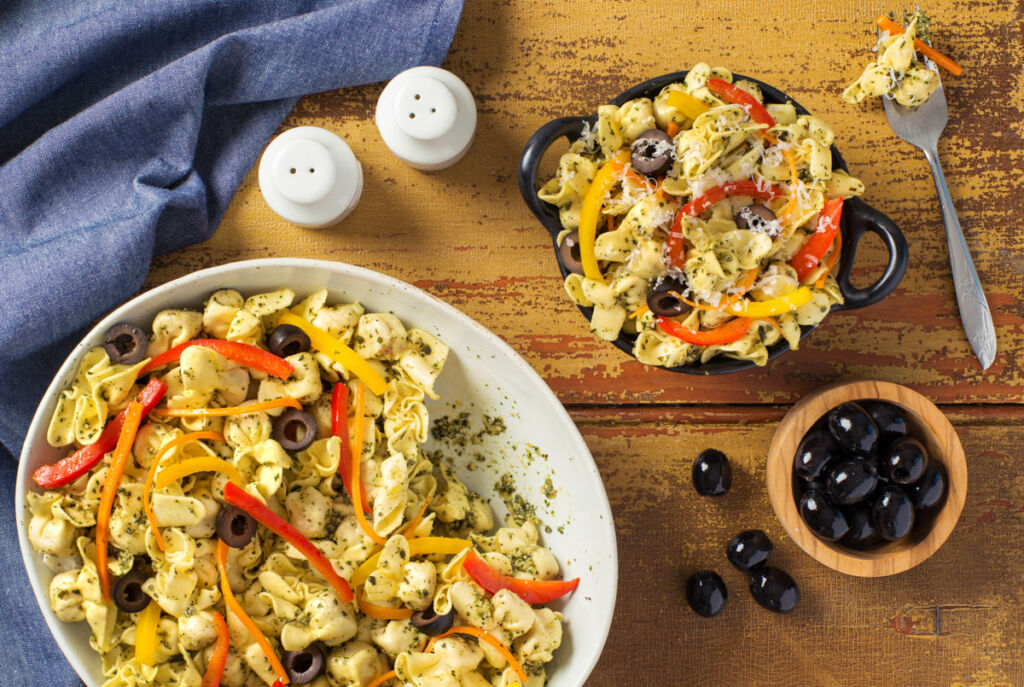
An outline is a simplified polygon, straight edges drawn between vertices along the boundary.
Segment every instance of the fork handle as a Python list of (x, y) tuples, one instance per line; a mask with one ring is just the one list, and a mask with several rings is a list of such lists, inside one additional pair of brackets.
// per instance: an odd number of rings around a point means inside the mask
[(987, 369), (993, 362), (996, 354), (996, 338), (991, 313), (980, 280), (973, 263), (936, 151), (923, 149), (930, 166), (940, 203), (945, 229), (956, 296), (962, 322), (970, 344), (983, 369)]

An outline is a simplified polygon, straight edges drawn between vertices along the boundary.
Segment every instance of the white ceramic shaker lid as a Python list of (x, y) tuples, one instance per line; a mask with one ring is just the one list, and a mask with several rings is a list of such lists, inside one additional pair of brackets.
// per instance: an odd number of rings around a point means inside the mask
[(258, 168), (258, 180), (261, 192), (271, 209), (287, 221), (309, 228), (320, 228), (338, 223), (358, 205), (363, 185), (363, 174), (361, 165), (347, 144), (333, 132), (318, 127), (304, 126), (288, 130), (271, 141), (264, 152)]
[(475, 133), (477, 114), (474, 99), (467, 85), (452, 73), (436, 67), (420, 66), (405, 71), (397, 75), (386, 85), (377, 103), (375, 118), (377, 127), (385, 144), (398, 157), (414, 168), (425, 170), (437, 170), (453, 165), (469, 150)]

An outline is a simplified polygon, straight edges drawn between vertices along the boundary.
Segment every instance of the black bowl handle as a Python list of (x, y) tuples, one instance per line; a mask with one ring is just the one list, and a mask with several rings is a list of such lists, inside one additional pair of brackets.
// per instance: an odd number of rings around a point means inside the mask
[(540, 200), (537, 194), (537, 171), (542, 158), (549, 147), (558, 139), (563, 136), (573, 141), (580, 137), (584, 122), (594, 117), (564, 117), (548, 122), (536, 131), (526, 144), (518, 167), (518, 181), (521, 194), (528, 207), (554, 237), (562, 230), (557, 210)]
[[(844, 202), (842, 219), (843, 239), (841, 262), (837, 280), (845, 302), (832, 308), (836, 310), (846, 310), (862, 308), (874, 304), (891, 294), (899, 284), (907, 269), (909, 257), (908, 244), (903, 234), (893, 221), (858, 198), (851, 198)], [(888, 251), (888, 262), (880, 278), (870, 286), (863, 289), (854, 288), (849, 281), (856, 258), (856, 252), (859, 241), (866, 232), (873, 232), (881, 238)]]

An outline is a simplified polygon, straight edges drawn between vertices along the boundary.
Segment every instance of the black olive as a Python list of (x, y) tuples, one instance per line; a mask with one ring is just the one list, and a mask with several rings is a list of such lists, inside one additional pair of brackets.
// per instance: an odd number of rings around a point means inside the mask
[(319, 647), (314, 644), (298, 651), (288, 651), (283, 654), (281, 662), (284, 669), (293, 684), (306, 684), (311, 682), (323, 672), (324, 660), (323, 654)]
[(884, 401), (872, 401), (861, 404), (874, 421), (878, 429), (880, 442), (887, 443), (906, 437), (908, 433), (907, 417), (905, 411), (897, 405)]
[(582, 265), (580, 252), (578, 231), (574, 230), (563, 237), (558, 248), (558, 253), (559, 259), (564, 268), (569, 272), (584, 275), (584, 270)]
[(857, 505), (845, 510), (846, 519), (849, 525), (849, 530), (841, 540), (841, 543), (851, 548), (860, 549), (865, 549), (875, 545), (883, 540), (875, 523), (870, 506), (864, 505)]
[(641, 133), (631, 146), (631, 162), (636, 171), (647, 176), (656, 176), (665, 172), (672, 163), (674, 156), (674, 145), (671, 137), (665, 132), (657, 128), (653, 128)]
[(426, 609), (414, 612), (411, 618), (412, 625), (425, 635), (430, 636), (438, 636), (446, 632), (453, 626), (455, 617), (455, 609), (453, 608), (447, 613), (443, 615), (437, 615), (432, 605)]
[(841, 449), (854, 456), (861, 457), (869, 457), (875, 449), (878, 438), (878, 430), (870, 415), (860, 406), (851, 402), (847, 402), (829, 411), (827, 415), (829, 429)]
[(849, 531), (849, 526), (843, 513), (828, 497), (825, 493), (815, 490), (809, 490), (803, 494), (798, 503), (798, 509), (802, 518), (810, 529), (818, 536), (825, 540), (834, 541), (844, 536)]
[(305, 449), (314, 441), (317, 430), (316, 420), (310, 413), (294, 408), (290, 408), (273, 420), (272, 429), (272, 438), (276, 441), (287, 451), (297, 451)]
[(886, 477), (890, 482), (901, 485), (907, 485), (917, 482), (923, 475), (928, 462), (927, 450), (920, 442), (912, 438), (904, 438), (891, 444), (881, 452), (878, 462), (878, 467), (880, 474)]
[(838, 457), (838, 453), (831, 435), (825, 430), (813, 430), (805, 435), (798, 448), (794, 464), (794, 469), (800, 478), (809, 482), (817, 479), (823, 475), (828, 464)]
[(269, 336), (267, 342), (268, 347), (273, 354), (282, 357), (293, 355), (311, 350), (311, 343), (309, 337), (304, 331), (294, 325), (283, 324), (276, 327)]
[(909, 487), (909, 492), (915, 508), (920, 511), (928, 511), (941, 505), (945, 497), (947, 480), (945, 468), (940, 462), (932, 460), (928, 464), (921, 478)]
[(685, 592), (687, 601), (693, 611), (703, 617), (714, 617), (723, 611), (727, 600), (727, 589), (723, 580), (717, 573), (709, 570), (694, 572), (686, 581)]
[(117, 580), (111, 589), (111, 597), (117, 607), (124, 612), (133, 613), (140, 612), (147, 607), (150, 601), (150, 596), (143, 591), (142, 584), (147, 580), (147, 574), (136, 568)]
[(682, 294), (686, 287), (678, 280), (671, 277), (664, 277), (657, 281), (649, 293), (647, 299), (648, 306), (655, 315), (669, 317), (673, 317), (683, 314), (688, 307), (677, 294)]
[(763, 607), (771, 611), (784, 614), (792, 612), (800, 601), (800, 594), (798, 586), (788, 574), (777, 568), (765, 566), (756, 570), (751, 574), (749, 582), (749, 590), (755, 601)]
[(230, 504), (222, 504), (216, 523), (218, 536), (229, 546), (236, 548), (242, 548), (246, 546), (255, 534), (257, 529), (256, 520), (246, 512)]
[(718, 496), (726, 493), (731, 486), (732, 477), (730, 464), (724, 453), (715, 449), (707, 449), (698, 455), (693, 464), (692, 473), (693, 484), (698, 494), (705, 496)]
[(773, 548), (772, 542), (763, 531), (754, 529), (741, 532), (728, 542), (726, 549), (727, 557), (734, 567), (743, 572), (748, 572), (764, 564), (767, 560)]
[(115, 364), (134, 365), (145, 358), (148, 345), (148, 338), (141, 328), (129, 322), (122, 322), (112, 326), (105, 334), (104, 348), (111, 362)]
[(880, 535), (887, 540), (894, 541), (902, 538), (911, 532), (914, 521), (914, 512), (913, 505), (906, 493), (899, 487), (890, 485), (883, 488), (874, 501), (872, 511)]
[(734, 221), (739, 229), (747, 229), (774, 235), (778, 233), (780, 226), (769, 224), (777, 219), (776, 214), (766, 206), (754, 204), (741, 207), (734, 217)]
[(875, 465), (869, 461), (853, 459), (844, 461), (833, 466), (828, 473), (828, 493), (835, 502), (845, 505), (861, 502), (874, 491), (878, 483), (878, 475)]

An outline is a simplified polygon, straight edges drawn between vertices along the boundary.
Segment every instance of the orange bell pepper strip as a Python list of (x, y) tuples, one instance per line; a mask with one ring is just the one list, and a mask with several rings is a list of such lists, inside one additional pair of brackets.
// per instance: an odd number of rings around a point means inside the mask
[(379, 687), (390, 680), (398, 678), (395, 670), (391, 670), (374, 678), (366, 687)]
[(523, 579), (504, 575), (493, 569), (474, 551), (470, 549), (463, 562), (463, 567), (475, 582), (492, 595), (503, 589), (507, 589), (529, 604), (541, 604), (553, 601), (577, 589), (580, 581), (579, 576), (572, 581)]
[[(335, 384), (332, 393), (331, 411), (332, 417), (332, 435), (340, 438), (340, 457), (338, 471), (347, 494), (353, 499), (351, 473), (352, 457), (348, 423), (348, 405), (349, 389), (345, 381), (340, 381)], [(372, 512), (364, 494), (361, 499), (363, 510), (368, 513)]]
[(222, 679), (228, 656), (230, 640), (225, 618), (218, 611), (213, 611), (213, 622), (217, 637), (213, 652), (202, 679), (200, 687), (218, 687)]
[(820, 289), (824, 288), (827, 276), (831, 273), (841, 254), (842, 242), (842, 235), (839, 231), (836, 235), (832, 250), (828, 256), (825, 263), (826, 267), (825, 271), (815, 283), (815, 288)]
[(658, 327), (667, 334), (691, 344), (702, 346), (723, 345), (735, 342), (747, 334), (751, 326), (751, 320), (747, 318), (735, 318), (709, 331), (692, 330), (673, 320), (659, 315), (657, 321)]
[[(361, 460), (365, 419), (365, 388), (360, 384), (356, 384), (354, 411), (355, 418), (354, 435), (352, 440), (350, 474), (353, 504), (362, 503), (364, 498), (362, 489), (361, 472)], [(381, 546), (385, 545), (387, 540), (375, 531), (361, 508), (355, 507), (354, 509), (358, 523), (365, 534), (377, 544)]]
[(796, 271), (798, 279), (801, 283), (816, 268), (831, 246), (839, 231), (843, 204), (843, 199), (840, 197), (827, 200), (819, 216), (818, 225), (816, 230), (794, 256), (790, 259), (789, 264)]
[(414, 612), (410, 609), (402, 607), (386, 607), (372, 604), (357, 596), (357, 604), (361, 611), (366, 615), (373, 618), (383, 620), (405, 620), (411, 618)]
[[(915, 38), (914, 45), (916, 49), (953, 74), (958, 76), (962, 74), (962, 69), (955, 61), (936, 50), (919, 38)], [(882, 14), (876, 20), (876, 25), (883, 30), (891, 34), (899, 34), (904, 33), (906, 29)]]
[(107, 547), (109, 539), (109, 526), (112, 508), (121, 479), (130, 456), (133, 443), (144, 414), (144, 407), (137, 401), (132, 401), (128, 406), (123, 426), (104, 481), (96, 521), (96, 563), (102, 597), (106, 602), (110, 600), (110, 583), (107, 563), (108, 557)]
[(426, 652), (430, 652), (437, 641), (455, 634), (469, 635), (487, 643), (499, 651), (525, 686), (528, 679), (524, 670), (510, 650), (499, 640), (489, 632), (470, 626), (455, 626), (444, 633), (432, 638), (426, 648)]
[(162, 408), (154, 410), (153, 414), (159, 417), (217, 417), (248, 414), (275, 408), (288, 407), (302, 410), (302, 405), (296, 398), (285, 397), (241, 406), (218, 408), (202, 408), (192, 409), (184, 408), (180, 409)]
[(155, 356), (139, 371), (140, 375), (180, 360), (182, 352), (187, 348), (194, 346), (201, 346), (214, 351), (240, 365), (264, 372), (282, 379), (288, 378), (293, 372), (292, 364), (282, 358), (251, 344), (217, 339), (193, 339), (173, 347), (165, 352)]

